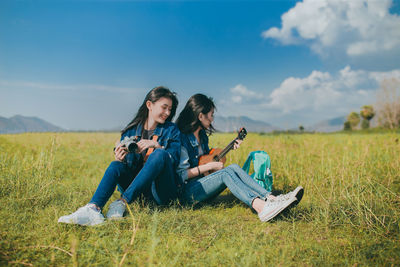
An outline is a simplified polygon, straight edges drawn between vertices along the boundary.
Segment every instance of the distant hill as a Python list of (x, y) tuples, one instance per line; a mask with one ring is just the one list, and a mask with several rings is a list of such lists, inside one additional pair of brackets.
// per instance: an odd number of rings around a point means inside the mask
[(242, 127), (245, 127), (248, 132), (271, 132), (275, 130), (279, 130), (279, 128), (275, 127), (268, 123), (261, 121), (253, 120), (248, 117), (244, 116), (239, 116), (235, 117), (231, 116), (228, 117), (216, 116), (213, 124), (216, 129), (221, 132), (233, 132), (238, 130)]
[[(10, 118), (0, 117), (0, 134), (12, 133), (35, 132), (61, 132), (66, 130), (60, 127), (54, 125), (42, 119), (35, 117), (28, 117), (17, 115)], [(263, 121), (253, 120), (245, 116), (232, 116), (226, 117), (220, 116), (216, 116), (213, 124), (216, 129), (221, 132), (232, 132), (237, 131), (241, 127), (245, 127), (248, 132), (269, 132), (283, 130)], [(343, 125), (347, 117), (343, 116), (327, 120), (321, 121), (310, 126), (305, 127), (305, 131), (326, 132), (334, 132), (343, 130)], [(119, 132), (123, 127), (114, 127), (105, 131)], [(299, 129), (294, 129), (292, 130), (296, 131)], [(374, 124), (372, 120), (371, 124)]]
[(340, 116), (342, 117), (338, 117), (322, 121), (319, 122), (311, 126), (305, 128), (306, 131), (325, 132), (332, 132), (339, 131), (343, 130), (344, 124), (344, 123), (346, 120), (346, 116)]
[(11, 133), (35, 132), (56, 132), (65, 131), (65, 130), (41, 119), (36, 117), (28, 117), (17, 115), (10, 118), (0, 117), (0, 134)]

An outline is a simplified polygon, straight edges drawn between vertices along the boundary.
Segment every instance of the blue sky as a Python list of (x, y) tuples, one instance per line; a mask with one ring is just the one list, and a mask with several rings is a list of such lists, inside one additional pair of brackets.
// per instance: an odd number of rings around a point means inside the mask
[(9, 117), (14, 115), (37, 116), (66, 129), (94, 130), (121, 127), (131, 119), (147, 92), (155, 86), (163, 85), (178, 93), (181, 109), (190, 95), (200, 92), (212, 96), (217, 104), (217, 115), (230, 116), (244, 115), (285, 128), (310, 125), (318, 121), (348, 114), (366, 104), (373, 104), (379, 84), (386, 78), (400, 78), (400, 1), (326, 0), (282, 1), (90, 1), (14, 1), (2, 0), (0, 4), (0, 116)]

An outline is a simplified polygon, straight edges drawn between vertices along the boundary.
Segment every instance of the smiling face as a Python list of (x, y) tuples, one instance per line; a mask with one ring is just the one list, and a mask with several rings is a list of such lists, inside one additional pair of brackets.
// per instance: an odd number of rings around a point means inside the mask
[(212, 108), (209, 112), (205, 114), (201, 113), (200, 113), (198, 118), (202, 125), (205, 129), (209, 129), (214, 119), (214, 108)]
[(169, 98), (163, 97), (153, 103), (151, 101), (147, 101), (146, 105), (149, 111), (148, 116), (158, 123), (161, 124), (165, 123), (165, 122), (170, 115), (171, 114), (172, 106), (172, 100)]

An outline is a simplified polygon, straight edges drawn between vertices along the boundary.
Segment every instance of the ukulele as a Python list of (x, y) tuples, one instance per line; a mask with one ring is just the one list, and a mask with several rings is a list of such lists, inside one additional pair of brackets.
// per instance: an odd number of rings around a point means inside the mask
[[(218, 148), (214, 148), (210, 150), (209, 154), (201, 156), (199, 159), (199, 166), (210, 162), (217, 162), (222, 161), (225, 165), (226, 159), (225, 157), (228, 152), (234, 148), (234, 143), (235, 145), (236, 140), (242, 140), (246, 137), (247, 133), (246, 129), (242, 127), (239, 131), (237, 137), (233, 140), (223, 149)], [(204, 173), (204, 175), (207, 175), (215, 171), (212, 171)]]

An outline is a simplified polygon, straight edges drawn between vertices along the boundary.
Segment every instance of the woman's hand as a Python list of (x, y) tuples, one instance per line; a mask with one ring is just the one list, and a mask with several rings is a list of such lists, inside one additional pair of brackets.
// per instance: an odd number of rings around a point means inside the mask
[(223, 169), (224, 165), (223, 162), (210, 162), (204, 165), (207, 166), (207, 171), (217, 171)]
[(138, 153), (140, 153), (145, 150), (152, 147), (155, 148), (159, 148), (161, 147), (157, 141), (152, 140), (142, 139), (137, 143), (138, 147)]
[(114, 151), (115, 160), (120, 161), (122, 162), (125, 158), (125, 157), (128, 152), (127, 152), (125, 147), (123, 146), (118, 142)]
[(244, 140), (236, 139), (234, 145), (234, 150), (238, 149), (243, 141)]

